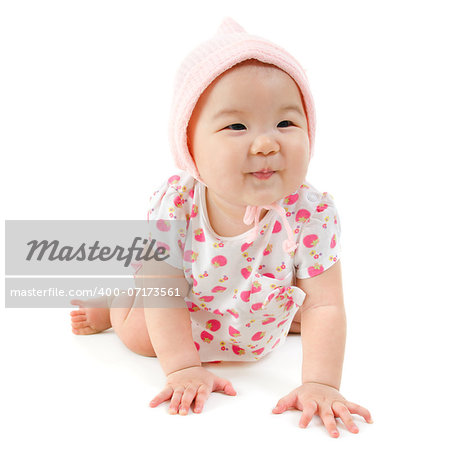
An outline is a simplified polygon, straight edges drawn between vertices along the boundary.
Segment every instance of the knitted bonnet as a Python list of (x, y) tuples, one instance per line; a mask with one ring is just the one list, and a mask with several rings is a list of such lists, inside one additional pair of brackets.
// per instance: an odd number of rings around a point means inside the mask
[[(218, 76), (235, 65), (247, 59), (256, 59), (264, 63), (273, 64), (291, 76), (298, 86), (302, 94), (308, 126), (308, 134), (310, 146), (309, 159), (313, 154), (315, 131), (315, 110), (313, 100), (305, 73), (297, 60), (281, 47), (261, 37), (248, 34), (236, 21), (228, 17), (223, 20), (216, 33), (211, 39), (202, 43), (187, 55), (181, 64), (176, 74), (173, 99), (169, 121), (169, 136), (170, 146), (177, 168), (186, 171), (198, 181), (205, 184), (201, 178), (196, 165), (189, 151), (187, 143), (187, 129), (190, 118), (196, 104), (201, 94)], [(269, 205), (253, 206), (248, 204), (244, 218), (244, 223), (248, 225), (254, 222), (254, 228), (246, 243), (253, 242), (258, 233), (258, 223), (261, 209), (275, 209), (280, 216), (289, 238), (283, 242), (283, 249), (288, 253), (297, 247), (292, 230), (288, 223), (285, 210), (275, 202)]]

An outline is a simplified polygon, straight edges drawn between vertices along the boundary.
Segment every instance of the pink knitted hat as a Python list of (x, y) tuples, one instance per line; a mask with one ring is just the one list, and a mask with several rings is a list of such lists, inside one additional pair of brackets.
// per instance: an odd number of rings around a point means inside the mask
[[(315, 110), (313, 100), (305, 73), (297, 60), (281, 47), (263, 38), (249, 34), (235, 21), (228, 16), (222, 22), (216, 34), (209, 40), (204, 42), (188, 54), (181, 64), (176, 74), (174, 93), (169, 124), (169, 133), (170, 147), (177, 167), (186, 171), (201, 183), (205, 184), (201, 178), (195, 163), (192, 158), (187, 143), (187, 129), (190, 118), (196, 104), (201, 94), (218, 76), (238, 63), (248, 59), (256, 59), (262, 62), (275, 65), (292, 77), (299, 87), (303, 98), (308, 125), (308, 132), (310, 147), (310, 159), (313, 153), (315, 133)], [(261, 208), (274, 209), (281, 215), (289, 236), (289, 240), (285, 242), (285, 251), (295, 249), (294, 236), (286, 219), (284, 210), (278, 205), (273, 204), (256, 207), (248, 205), (244, 219), (244, 223), (249, 224), (255, 222), (252, 238), (256, 237), (258, 230), (258, 221)]]

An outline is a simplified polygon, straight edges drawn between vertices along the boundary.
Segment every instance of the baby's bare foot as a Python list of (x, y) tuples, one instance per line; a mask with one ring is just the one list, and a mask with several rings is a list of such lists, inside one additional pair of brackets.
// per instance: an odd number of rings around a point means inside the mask
[[(71, 305), (79, 306), (79, 310), (71, 311), (72, 332), (78, 335), (82, 335), (98, 333), (110, 328), (111, 328), (110, 315), (110, 310), (107, 301), (102, 302), (97, 299), (91, 301), (87, 301), (75, 299), (71, 301)], [(97, 307), (91, 307), (95, 305)]]

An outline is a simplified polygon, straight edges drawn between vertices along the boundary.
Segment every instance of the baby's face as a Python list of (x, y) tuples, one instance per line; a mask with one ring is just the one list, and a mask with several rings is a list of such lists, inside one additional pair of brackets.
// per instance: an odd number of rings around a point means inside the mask
[[(309, 144), (307, 122), (299, 89), (291, 77), (281, 70), (273, 66), (245, 63), (229, 70), (216, 79), (201, 95), (193, 112), (188, 129), (188, 145), (201, 176), (210, 191), (230, 203), (236, 205), (265, 205), (281, 199), (295, 191), (303, 182), (307, 172), (309, 157)], [(273, 171), (271, 177), (261, 178), (254, 174), (265, 169)]]

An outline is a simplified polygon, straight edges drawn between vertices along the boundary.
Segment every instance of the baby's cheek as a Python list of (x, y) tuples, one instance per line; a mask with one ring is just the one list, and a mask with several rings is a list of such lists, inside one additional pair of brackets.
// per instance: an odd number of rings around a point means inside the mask
[(230, 193), (230, 194), (237, 191), (237, 192), (241, 192), (243, 188), (240, 177), (236, 176), (236, 174), (232, 175), (233, 174), (228, 174), (228, 176), (223, 175), (225, 176), (220, 177), (220, 184), (223, 191), (224, 192)]
[(215, 164), (214, 176), (215, 176), (217, 182), (220, 182), (223, 186), (228, 188), (232, 188), (235, 183), (239, 180), (239, 176), (240, 172), (237, 164), (229, 161), (223, 160), (218, 160)]

